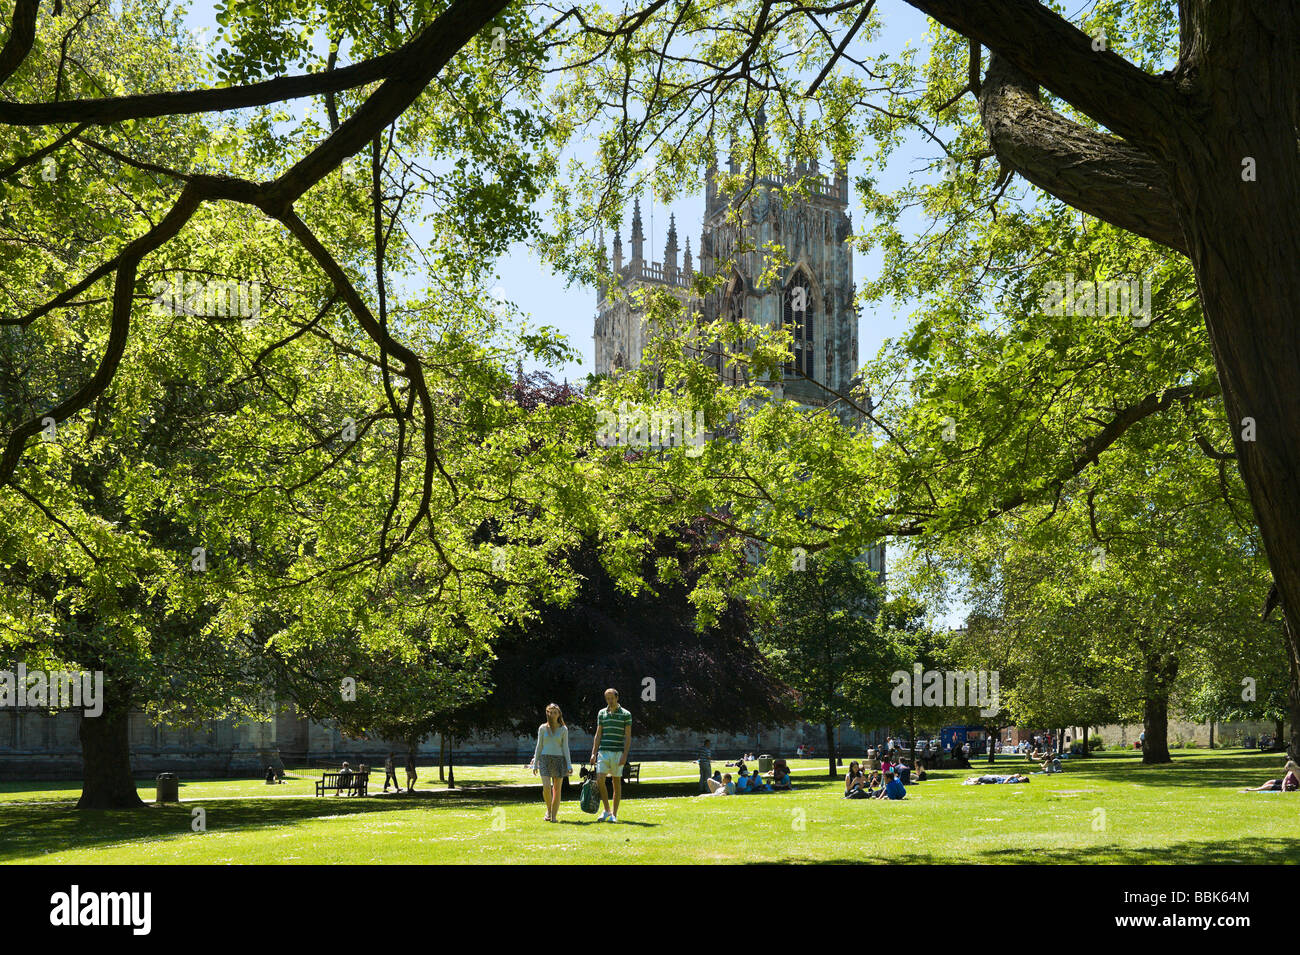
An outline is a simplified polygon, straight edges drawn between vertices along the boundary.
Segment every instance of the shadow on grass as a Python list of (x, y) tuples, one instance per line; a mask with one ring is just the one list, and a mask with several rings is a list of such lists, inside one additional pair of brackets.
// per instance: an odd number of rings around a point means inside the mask
[[(447, 805), (490, 808), (506, 803), (541, 803), (539, 786), (498, 786), (417, 791), (414, 796), (265, 799), (238, 797), (206, 799), (199, 803), (168, 804), (162, 807), (150, 804), (139, 810), (75, 810), (69, 803), (37, 801), (8, 803), (0, 806), (0, 863), (28, 860), (43, 854), (190, 834), (193, 809), (200, 805), (207, 810), (209, 819), (219, 818), (222, 831), (247, 831), (309, 822), (319, 818), (399, 812), (428, 812)], [(691, 795), (693, 785), (647, 783), (624, 790), (631, 799)], [(578, 787), (572, 787), (564, 809), (578, 814)], [(653, 828), (653, 823), (627, 821), (618, 824)], [(582, 816), (574, 816), (568, 824), (582, 824)]]
[(1274, 865), (1300, 862), (1300, 841), (1282, 838), (1255, 837), (1224, 843), (1184, 842), (1161, 847), (1123, 847), (1103, 844), (1052, 849), (1036, 846), (1031, 852), (1020, 849), (991, 850), (974, 860), (946, 859), (936, 862), (933, 857), (923, 852), (891, 851), (887, 858), (873, 858), (867, 854), (852, 857), (817, 859), (787, 858), (783, 862), (814, 865), (881, 864), (923, 865), (928, 864), (1092, 865), (1109, 865), (1116, 864), (1139, 865), (1183, 864), (1194, 865)]
[(1258, 785), (1267, 779), (1281, 777), (1286, 754), (1263, 754), (1250, 751), (1211, 757), (1193, 754), (1175, 752), (1171, 763), (1147, 765), (1141, 762), (1140, 756), (1114, 757), (1102, 760), (1084, 759), (1067, 761), (1061, 774), (1034, 776), (1035, 781), (1048, 778), (1055, 784), (1078, 780), (1091, 780), (1161, 787), (1239, 788)]

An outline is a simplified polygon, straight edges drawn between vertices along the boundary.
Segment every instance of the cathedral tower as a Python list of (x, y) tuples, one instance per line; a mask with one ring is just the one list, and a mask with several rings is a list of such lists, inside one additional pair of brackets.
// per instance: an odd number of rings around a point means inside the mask
[[(741, 196), (726, 196), (718, 183), (716, 165), (707, 171), (702, 226), (698, 246), (698, 269), (707, 277), (728, 270), (722, 287), (701, 301), (691, 291), (690, 237), (686, 236), (687, 257), (680, 264), (677, 225), (672, 221), (662, 264), (644, 258), (640, 200), (636, 202), (632, 226), (633, 255), (624, 267), (617, 235), (612, 257), (615, 270), (612, 284), (628, 292), (643, 286), (667, 287), (706, 322), (728, 316), (742, 316), (757, 324), (789, 326), (794, 337), (793, 358), (786, 366), (780, 387), (785, 396), (811, 406), (824, 406), (847, 391), (858, 364), (857, 319), (854, 295), (847, 173), (840, 169), (829, 179), (813, 165), (800, 163), (783, 176), (759, 176)], [(624, 297), (612, 297), (599, 290), (594, 333), (596, 372), (607, 374), (618, 368), (639, 366), (649, 334), (643, 312)], [(759, 284), (771, 258), (766, 246), (779, 243), (788, 259), (775, 283)], [(724, 379), (738, 383), (743, 372), (716, 354), (708, 358)], [(781, 187), (803, 184), (806, 196), (781, 196)]]

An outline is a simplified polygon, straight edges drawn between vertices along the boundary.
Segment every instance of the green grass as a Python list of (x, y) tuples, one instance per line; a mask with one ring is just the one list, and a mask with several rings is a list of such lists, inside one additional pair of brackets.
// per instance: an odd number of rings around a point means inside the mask
[[(180, 798), (194, 802), (136, 811), (76, 812), (70, 804), (79, 791), (63, 783), (0, 783), (0, 863), (471, 863), (648, 862), (1280, 863), (1300, 861), (1300, 794), (1240, 794), (1236, 790), (1279, 774), (1280, 758), (1245, 752), (1187, 751), (1164, 767), (1144, 767), (1132, 753), (1112, 753), (1070, 763), (1062, 776), (1035, 776), (1029, 785), (962, 787), (965, 771), (939, 772), (899, 802), (843, 800), (841, 782), (826, 780), (820, 760), (795, 761), (797, 788), (791, 793), (695, 800), (693, 782), (664, 779), (694, 773), (692, 763), (645, 763), (642, 784), (631, 786), (617, 825), (597, 825), (571, 801), (562, 805), (560, 825), (545, 825), (536, 781), (517, 766), (465, 767), (457, 773), (458, 784), (482, 783), (481, 790), (448, 792), (436, 784), (436, 770), (420, 770), (429, 795), (382, 799), (312, 798), (317, 771), (299, 770), (286, 786), (268, 787), (259, 780), (196, 781), (183, 784)], [(191, 810), (201, 805), (207, 812), (207, 833), (191, 832)], [(998, 773), (1029, 765), (1000, 760)], [(1105, 828), (1094, 830), (1098, 808), (1105, 811)], [(142, 782), (142, 798), (153, 798), (152, 782)]]

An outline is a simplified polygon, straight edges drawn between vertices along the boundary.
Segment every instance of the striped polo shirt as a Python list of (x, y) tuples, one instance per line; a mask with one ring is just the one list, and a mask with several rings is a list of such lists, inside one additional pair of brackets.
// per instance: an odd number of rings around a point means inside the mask
[(601, 709), (598, 713), (598, 725), (601, 730), (600, 752), (613, 752), (622, 753), (624, 748), (625, 731), (631, 725), (632, 719), (630, 712), (624, 707), (620, 707), (617, 712), (611, 712), (608, 707)]

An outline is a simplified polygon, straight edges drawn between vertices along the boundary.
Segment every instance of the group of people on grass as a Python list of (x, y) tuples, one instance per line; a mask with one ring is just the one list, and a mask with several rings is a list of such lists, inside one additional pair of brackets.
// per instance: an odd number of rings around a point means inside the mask
[(735, 775), (712, 770), (711, 741), (705, 738), (698, 750), (696, 760), (699, 770), (699, 795), (727, 795), (789, 791), (792, 787), (792, 780), (786, 759), (774, 759), (772, 770), (765, 776), (757, 771), (750, 772), (748, 766), (757, 759), (752, 753), (747, 753), (723, 764), (728, 768), (735, 768)]
[(765, 777), (757, 770), (750, 772), (744, 758), (736, 760), (737, 775), (734, 779), (731, 773), (716, 771), (702, 780), (705, 791), (699, 794), (703, 796), (736, 795), (788, 791), (793, 788), (791, 775), (786, 759), (774, 759), (772, 771)]
[(893, 749), (886, 749), (879, 754), (872, 748), (863, 762), (852, 760), (845, 777), (844, 799), (880, 798), (896, 800), (905, 798), (907, 786), (926, 779), (925, 769), (913, 770)]

